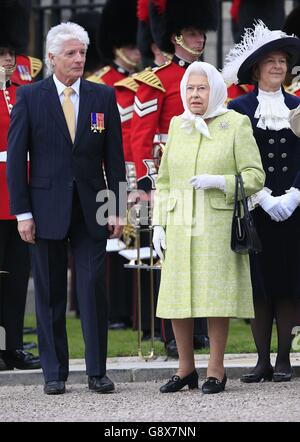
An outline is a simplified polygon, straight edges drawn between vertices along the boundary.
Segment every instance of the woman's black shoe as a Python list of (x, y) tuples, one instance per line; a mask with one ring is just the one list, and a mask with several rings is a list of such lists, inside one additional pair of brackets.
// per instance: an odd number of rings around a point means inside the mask
[(208, 377), (202, 386), (202, 392), (205, 394), (212, 394), (219, 393), (225, 390), (225, 386), (227, 381), (227, 377), (225, 373), (222, 381), (214, 377)]
[(291, 380), (292, 374), (291, 372), (287, 373), (281, 372), (274, 372), (273, 374), (273, 378), (274, 382), (287, 382)]
[(161, 387), (160, 388), (160, 392), (163, 393), (167, 393), (176, 392), (180, 390), (185, 386), (188, 385), (189, 390), (190, 389), (194, 389), (198, 388), (198, 375), (196, 370), (195, 369), (192, 373), (182, 378), (176, 375), (173, 376), (166, 384)]
[(263, 372), (257, 373), (249, 373), (242, 376), (240, 380), (245, 383), (257, 383), (267, 381), (272, 381), (273, 377), (273, 368), (271, 365), (268, 369)]

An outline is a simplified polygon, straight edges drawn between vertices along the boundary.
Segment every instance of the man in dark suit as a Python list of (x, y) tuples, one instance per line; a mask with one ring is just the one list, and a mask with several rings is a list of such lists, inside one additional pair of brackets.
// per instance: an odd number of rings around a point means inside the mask
[[(22, 87), (18, 91), (16, 104), (11, 115), (7, 169), (11, 211), (18, 218), (18, 229), (22, 239), (30, 244), (32, 264), (36, 295), (37, 323), (40, 356), (45, 380), (44, 390), (47, 395), (65, 393), (65, 382), (68, 376), (68, 349), (65, 322), (67, 291), (67, 241), (71, 246), (77, 272), (77, 291), (86, 350), (85, 354), (89, 389), (104, 393), (114, 390), (114, 384), (106, 375), (107, 335), (107, 305), (104, 288), (104, 261), (107, 236), (115, 238), (120, 236), (123, 229), (119, 211), (119, 184), (126, 181), (121, 135), (120, 120), (113, 89), (106, 86), (87, 82), (82, 77), (89, 38), (85, 30), (75, 23), (63, 23), (49, 30), (46, 43), (47, 67), (51, 76), (33, 85)], [(107, 204), (103, 195), (109, 195), (114, 195), (115, 204)], [(30, 175), (27, 181), (27, 151), (30, 156)], [(104, 206), (108, 206), (109, 215), (107, 219), (102, 214)]]

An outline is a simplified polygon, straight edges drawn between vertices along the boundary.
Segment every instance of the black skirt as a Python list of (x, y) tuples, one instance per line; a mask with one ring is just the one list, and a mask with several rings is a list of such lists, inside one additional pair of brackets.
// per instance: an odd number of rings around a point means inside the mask
[(297, 208), (290, 218), (282, 222), (275, 222), (270, 217), (262, 208), (258, 207), (252, 212), (257, 231), (262, 243), (263, 251), (259, 254), (250, 256), (250, 265), (254, 299), (265, 298), (285, 297), (300, 298), (300, 208)]

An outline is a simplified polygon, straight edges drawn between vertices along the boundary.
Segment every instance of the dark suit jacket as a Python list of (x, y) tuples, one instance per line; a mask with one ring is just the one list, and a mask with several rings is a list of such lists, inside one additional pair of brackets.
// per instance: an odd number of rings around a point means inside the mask
[[(32, 212), (37, 230), (36, 236), (45, 239), (61, 239), (66, 236), (70, 224), (74, 181), (77, 187), (84, 216), (89, 233), (96, 239), (105, 239), (107, 235), (107, 227), (98, 225), (96, 221), (96, 212), (102, 203), (95, 202), (97, 192), (106, 188), (106, 183), (119, 199), (119, 182), (126, 181), (119, 113), (117, 108), (113, 88), (81, 80), (79, 110), (76, 134), (74, 145), (71, 140), (55, 84), (52, 77), (39, 82), (19, 88), (17, 94), (17, 101), (11, 113), (11, 122), (8, 139), (7, 179), (9, 188), (11, 213), (16, 214)], [(91, 112), (103, 113), (105, 129), (100, 133), (91, 131)], [(30, 154), (30, 169), (29, 184), (27, 177), (27, 150)], [(106, 180), (103, 171), (104, 165)]]

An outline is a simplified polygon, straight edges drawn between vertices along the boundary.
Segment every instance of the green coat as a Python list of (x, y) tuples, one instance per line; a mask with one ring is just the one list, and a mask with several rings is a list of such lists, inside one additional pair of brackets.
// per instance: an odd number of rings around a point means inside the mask
[[(212, 139), (202, 136), (195, 128), (190, 135), (182, 127), (182, 117), (174, 117), (171, 121), (168, 138), (158, 175), (154, 200), (153, 225), (161, 225), (166, 227), (166, 236), (167, 248), (163, 265), (157, 310), (157, 316), (165, 318), (216, 317), (254, 317), (248, 255), (238, 255), (231, 251), (230, 243), (235, 183), (235, 174), (241, 173), (244, 181), (245, 191), (248, 196), (263, 188), (265, 177), (258, 148), (254, 139), (249, 118), (234, 111), (230, 111), (211, 120), (208, 126)], [(216, 189), (194, 190), (189, 181), (192, 176), (201, 174), (224, 175), (226, 180), (226, 193)]]

